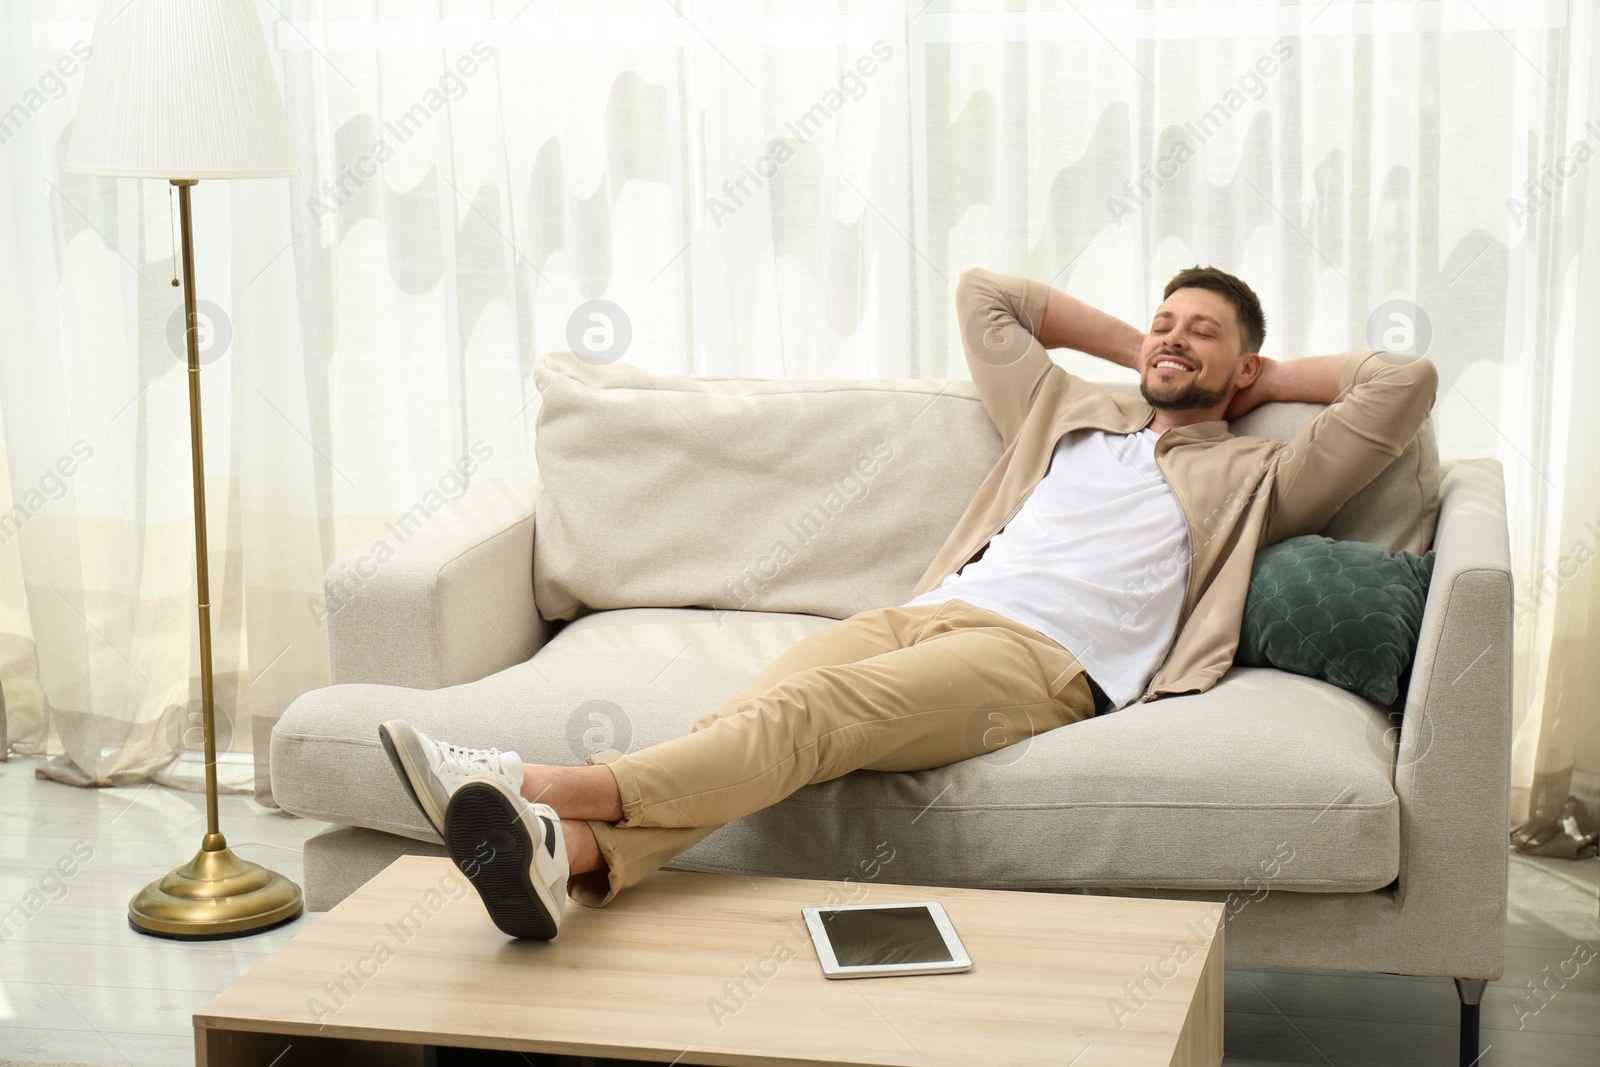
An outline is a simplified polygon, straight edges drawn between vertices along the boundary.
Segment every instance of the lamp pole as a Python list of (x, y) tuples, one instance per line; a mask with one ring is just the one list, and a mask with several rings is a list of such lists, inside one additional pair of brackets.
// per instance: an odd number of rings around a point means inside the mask
[(172, 179), (170, 184), (177, 187), (181, 229), (182, 265), (193, 481), (193, 498), (197, 567), (197, 586), (207, 813), (207, 845), (214, 836), (220, 839), (218, 809), (208, 560), (198, 339), (199, 325), (194, 280), (190, 190), (198, 182), (193, 179)]
[(192, 464), (207, 819), (207, 831), (200, 849), (189, 862), (143, 888), (129, 904), (129, 923), (134, 929), (156, 936), (187, 940), (214, 940), (258, 933), (294, 920), (303, 911), (300, 887), (282, 875), (236, 856), (228, 847), (219, 825), (204, 475), (199, 352), (199, 326), (195, 288), (190, 193), (196, 179), (170, 179), (179, 197)]

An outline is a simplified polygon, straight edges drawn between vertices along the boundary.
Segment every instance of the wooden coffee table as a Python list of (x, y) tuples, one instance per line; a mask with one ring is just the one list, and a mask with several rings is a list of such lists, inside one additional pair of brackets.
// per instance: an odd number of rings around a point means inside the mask
[[(428, 1046), (590, 1056), (668, 1064), (827, 1065), (1122, 1067), (1220, 1064), (1222, 1057), (1223, 905), (1215, 903), (660, 872), (601, 910), (570, 905), (559, 937), (548, 943), (510, 940), (492, 925), (471, 886), (446, 859), (410, 856), (398, 860), (194, 1014), (199, 1067), (329, 1064), (421, 1064), (449, 1059)], [(942, 901), (975, 964), (967, 973), (840, 981), (824, 979), (799, 914), (805, 905), (923, 900)]]

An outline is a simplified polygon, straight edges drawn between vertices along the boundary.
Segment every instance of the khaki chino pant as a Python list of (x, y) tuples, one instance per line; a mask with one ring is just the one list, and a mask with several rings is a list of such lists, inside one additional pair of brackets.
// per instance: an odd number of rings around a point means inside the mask
[(603, 905), (723, 824), (773, 804), (806, 785), (831, 780), (855, 770), (912, 771), (936, 767), (993, 751), (1056, 727), (1095, 716), (1097, 702), (1088, 676), (1071, 652), (1031, 627), (956, 598), (942, 603), (868, 610), (815, 632), (789, 647), (721, 708), (697, 720), (690, 734), (625, 756), (612, 750), (593, 754), (588, 763), (609, 765), (619, 788), (624, 818), (618, 822), (590, 821), (608, 872), (572, 879), (571, 898), (589, 906)]

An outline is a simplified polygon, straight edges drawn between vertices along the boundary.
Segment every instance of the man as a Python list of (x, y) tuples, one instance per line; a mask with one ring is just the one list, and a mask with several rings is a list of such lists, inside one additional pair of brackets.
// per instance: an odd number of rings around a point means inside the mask
[[(955, 295), (970, 374), (1005, 450), (905, 604), (859, 613), (796, 642), (688, 735), (632, 754), (597, 753), (582, 768), (524, 764), (515, 753), (437, 743), (403, 722), (385, 723), (379, 733), (401, 779), (477, 889), (497, 927), (514, 937), (554, 937), (569, 898), (602, 905), (725, 822), (775, 803), (801, 787), (859, 770), (908, 771), (941, 766), (1138, 701), (1209, 689), (1233, 663), (1255, 552), (1285, 538), (1320, 531), (1340, 507), (1402, 452), (1434, 405), (1438, 374), (1429, 360), (1366, 350), (1281, 363), (1260, 355), (1266, 323), (1256, 294), (1232, 274), (1196, 266), (1170, 280), (1147, 334), (1038, 281), (973, 268), (962, 275)], [(1232, 435), (1227, 422), (1274, 399), (1330, 405), (1290, 442)], [(1140, 398), (1118, 396), (1064, 371), (1046, 351), (1073, 348), (1139, 371)]]

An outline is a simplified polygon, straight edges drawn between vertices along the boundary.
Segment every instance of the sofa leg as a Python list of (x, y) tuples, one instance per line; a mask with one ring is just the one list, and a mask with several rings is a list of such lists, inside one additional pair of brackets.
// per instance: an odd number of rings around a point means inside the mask
[(1475, 1067), (1481, 1057), (1479, 1023), (1480, 1005), (1488, 980), (1455, 978), (1454, 982), (1461, 1002), (1459, 1067)]

